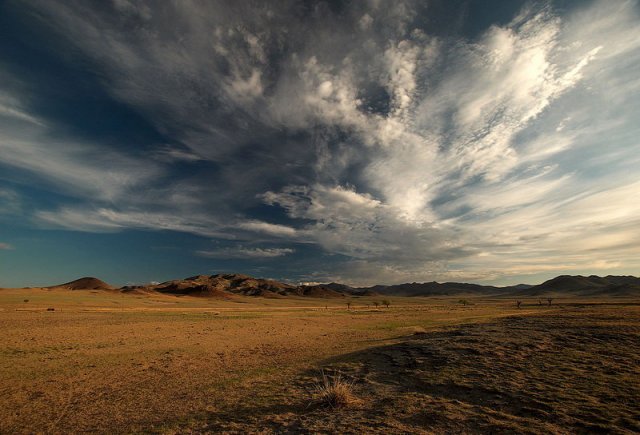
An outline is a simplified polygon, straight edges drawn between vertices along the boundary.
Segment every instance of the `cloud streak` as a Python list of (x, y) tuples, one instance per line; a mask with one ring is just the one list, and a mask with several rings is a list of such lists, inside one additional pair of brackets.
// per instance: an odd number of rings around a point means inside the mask
[(286, 2), (245, 5), (185, 2), (160, 8), (141, 3), (119, 1), (99, 9), (82, 2), (36, 2), (29, 6), (39, 25), (64, 47), (73, 47), (77, 62), (98, 77), (102, 92), (147, 120), (163, 137), (159, 142), (118, 146), (62, 133), (55, 120), (39, 112), (23, 86), (12, 86), (0, 95), (0, 164), (11, 171), (4, 178), (20, 184), (27, 173), (39, 187), (72, 198), (35, 209), (28, 217), (35, 225), (93, 232), (125, 230), (178, 231), (238, 243), (235, 247), (197, 251), (210, 259), (300, 259), (300, 246), (313, 245), (335, 260), (327, 263), (322, 256), (304, 264), (304, 276), (362, 283), (439, 279), (504, 280), (560, 271), (627, 271), (639, 265), (638, 195), (640, 179), (634, 169), (638, 163), (640, 32), (637, 1), (596, 2), (563, 12), (552, 3), (531, 4), (505, 22), (486, 23), (477, 35), (439, 31), (426, 19), (430, 6), (410, 1), (381, 6), (378, 2), (350, 4), (338, 11), (325, 4)]

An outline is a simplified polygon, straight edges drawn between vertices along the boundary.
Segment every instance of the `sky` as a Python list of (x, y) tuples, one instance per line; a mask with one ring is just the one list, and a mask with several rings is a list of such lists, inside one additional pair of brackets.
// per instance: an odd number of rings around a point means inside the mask
[(296, 282), (340, 282), (360, 286), (408, 282), (459, 281), (501, 285), (538, 282), (562, 274), (640, 274), (640, 6), (637, 1), (428, 0), (424, 1), (144, 1), (0, 0), (0, 287), (51, 285), (90, 275), (118, 285), (162, 281), (194, 275), (235, 272)]

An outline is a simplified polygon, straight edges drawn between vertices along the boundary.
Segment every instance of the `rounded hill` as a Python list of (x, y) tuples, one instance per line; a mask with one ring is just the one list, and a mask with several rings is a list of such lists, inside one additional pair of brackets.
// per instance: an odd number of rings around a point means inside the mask
[(113, 290), (114, 288), (108, 284), (101, 280), (94, 277), (85, 277), (69, 282), (54, 286), (71, 290)]

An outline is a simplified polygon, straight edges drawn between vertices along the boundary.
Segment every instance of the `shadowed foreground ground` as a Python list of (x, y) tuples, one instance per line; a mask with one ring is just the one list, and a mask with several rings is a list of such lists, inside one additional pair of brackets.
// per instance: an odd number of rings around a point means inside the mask
[(192, 428), (196, 431), (209, 431), (297, 433), (301, 432), (378, 433), (639, 433), (640, 428), (640, 315), (636, 307), (582, 307), (578, 306), (545, 315), (511, 317), (488, 324), (473, 324), (438, 332), (417, 334), (395, 344), (374, 348), (335, 359), (327, 364), (356, 381), (355, 389), (362, 402), (349, 409), (327, 409), (299, 400), (313, 384), (313, 377), (301, 377), (296, 384), (283, 386), (275, 395), (272, 388), (265, 388), (272, 398), (261, 398), (269, 403), (275, 396), (281, 402), (276, 406), (247, 404), (226, 413), (209, 416), (211, 422)]

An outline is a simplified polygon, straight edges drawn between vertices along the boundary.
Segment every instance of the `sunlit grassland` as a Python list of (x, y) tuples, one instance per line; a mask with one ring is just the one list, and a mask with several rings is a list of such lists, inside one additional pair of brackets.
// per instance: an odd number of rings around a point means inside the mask
[[(195, 430), (213, 419), (232, 419), (248, 413), (304, 412), (308, 404), (306, 388), (313, 383), (319, 368), (339, 362), (359, 368), (361, 356), (373, 349), (392, 347), (409, 339), (434, 332), (493, 324), (501, 319), (564, 315), (569, 312), (579, 317), (582, 310), (598, 309), (572, 301), (559, 301), (550, 307), (529, 301), (519, 310), (511, 299), (468, 298), (470, 303), (464, 306), (457, 298), (389, 298), (390, 308), (373, 306), (383, 298), (350, 298), (328, 299), (294, 298), (270, 299), (245, 297), (228, 300), (188, 297), (124, 295), (116, 292), (10, 289), (0, 291), (0, 417), (2, 431), (10, 433), (88, 431), (116, 433), (142, 431), (153, 432), (186, 426)], [(628, 325), (616, 306), (607, 305), (602, 309), (613, 314), (609, 321), (602, 313), (591, 322), (623, 329), (633, 327), (638, 320), (629, 317)], [(453, 365), (441, 371), (442, 378), (461, 383), (468, 374), (470, 367)], [(245, 417), (258, 424), (261, 416)]]

